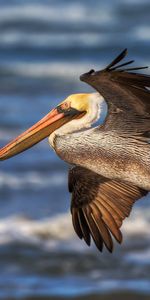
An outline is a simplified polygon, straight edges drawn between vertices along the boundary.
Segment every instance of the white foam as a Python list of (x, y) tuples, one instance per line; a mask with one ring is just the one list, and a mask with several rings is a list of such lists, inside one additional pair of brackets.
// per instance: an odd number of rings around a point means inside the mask
[(149, 228), (150, 220), (150, 210), (146, 208), (140, 207), (137, 208), (133, 207), (133, 209), (132, 213), (129, 218), (125, 220), (123, 226), (123, 230), (128, 237), (133, 236), (146, 236), (150, 238), (150, 232)]
[[(6, 218), (0, 219), (0, 244), (5, 244), (13, 242), (18, 242), (32, 244), (36, 244), (45, 248), (48, 249), (56, 247), (63, 242), (66, 247), (74, 247), (78, 250), (82, 250), (86, 248), (86, 245), (78, 239), (74, 232), (71, 220), (71, 216), (70, 212), (61, 214), (48, 218), (40, 220), (33, 220), (20, 216), (10, 216)], [(134, 212), (130, 218), (126, 220), (122, 228), (123, 234), (126, 238), (125, 241), (129, 238), (139, 236), (142, 242), (142, 238), (150, 239), (149, 222), (150, 218), (150, 214), (147, 209), (139, 208), (135, 208)], [(149, 257), (149, 252), (147, 253), (148, 257)]]
[(136, 251), (132, 251), (126, 255), (125, 259), (130, 262), (138, 264), (140, 263), (140, 264), (148, 266), (149, 264), (150, 266), (150, 246), (149, 249), (140, 250)]
[(145, 40), (149, 41), (150, 39), (150, 26), (139, 26), (137, 27), (136, 28), (134, 34), (134, 36), (141, 40)]
[(1, 44), (9, 46), (12, 45), (20, 45), (24, 44), (27, 46), (32, 46), (36, 47), (41, 46), (48, 46), (52, 49), (55, 49), (56, 47), (63, 48), (70, 47), (72, 48), (73, 46), (80, 45), (80, 48), (84, 46), (85, 47), (94, 47), (99, 45), (103, 42), (103, 46), (106, 42), (109, 42), (110, 36), (107, 35), (107, 36), (103, 33), (73, 33), (75, 34), (69, 33), (37, 33), (31, 33), (21, 32), (18, 30), (11, 30), (6, 31), (6, 29), (4, 33), (0, 33), (0, 36)]
[[(13, 63), (5, 64), (5, 69), (10, 71), (10, 72), (14, 73), (19, 76), (33, 77), (37, 78), (44, 77), (54, 77), (66, 79), (71, 79), (78, 78), (79, 75), (89, 70), (89, 65), (88, 63), (84, 63), (68, 62), (69, 63), (63, 62), (55, 62), (47, 63), (49, 62), (35, 63), (26, 62), (24, 63), (20, 62), (17, 62)], [(92, 66), (95, 67), (97, 66)]]
[(0, 14), (0, 22), (6, 22), (9, 20), (32, 20), (32, 21), (36, 20), (46, 22), (55, 22), (58, 24), (65, 21), (66, 22), (74, 23), (74, 22), (86, 24), (87, 22), (91, 24), (97, 24), (106, 23), (112, 19), (111, 11), (111, 7), (109, 4), (107, 11), (101, 6), (100, 10), (95, 9), (95, 13), (91, 14), (90, 7), (87, 6), (81, 3), (67, 3), (67, 5), (47, 5), (37, 4), (35, 5), (27, 3), (28, 4), (24, 3), (19, 5), (13, 5), (1, 7)]
[(73, 229), (71, 225), (71, 218), (70, 214), (66, 213), (61, 215), (56, 216), (49, 219), (37, 220), (32, 220), (22, 217), (13, 216), (0, 220), (0, 244), (6, 244), (12, 242), (18, 242), (31, 244), (36, 244), (40, 246), (42, 242), (43, 247), (50, 248), (56, 246), (57, 242), (61, 241), (65, 241), (72, 238), (74, 235)]
[(53, 173), (49, 175), (44, 173), (44, 174), (40, 172), (28, 172), (22, 173), (18, 172), (18, 173), (0, 172), (0, 188), (1, 188), (5, 187), (13, 189), (21, 189), (26, 187), (30, 188), (30, 187), (38, 189), (49, 187), (55, 186), (53, 187), (61, 186), (66, 184), (66, 177), (65, 177), (63, 172), (56, 172), (58, 173), (53, 172)]

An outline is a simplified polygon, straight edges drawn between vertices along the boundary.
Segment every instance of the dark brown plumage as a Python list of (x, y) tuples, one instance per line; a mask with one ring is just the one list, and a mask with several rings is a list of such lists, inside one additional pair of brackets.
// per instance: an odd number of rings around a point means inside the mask
[[(108, 106), (108, 114), (104, 124), (103, 125), (103, 130), (113, 130), (118, 132), (127, 134), (129, 131), (132, 136), (138, 135), (139, 138), (143, 138), (150, 130), (150, 91), (147, 89), (150, 88), (150, 77), (149, 75), (134, 73), (130, 71), (136, 70), (140, 70), (141, 67), (137, 68), (119, 69), (120, 67), (124, 66), (133, 62), (132, 60), (128, 62), (117, 66), (117, 65), (127, 54), (126, 48), (114, 61), (107, 66), (104, 70), (95, 72), (93, 69), (91, 73), (91, 71), (82, 75), (81, 75), (80, 79), (93, 87), (104, 97), (107, 102)], [(143, 69), (148, 67), (142, 67)]]
[[(112, 253), (113, 247), (112, 235), (121, 244), (122, 238), (120, 228), (125, 217), (128, 217), (135, 201), (148, 193), (148, 192), (132, 184), (115, 180), (108, 179), (82, 167), (74, 167), (69, 173), (69, 190), (72, 194), (71, 208), (73, 224), (75, 230), (79, 238), (83, 238), (88, 245), (90, 245), (90, 237), (91, 235), (98, 249), (102, 251), (104, 242), (107, 249)], [(118, 135), (131, 139), (133, 144), (136, 139), (136, 147), (138, 147), (138, 143), (148, 143), (150, 135), (150, 91), (147, 89), (150, 88), (150, 76), (131, 72), (132, 71), (147, 68), (145, 67), (136, 67), (123, 69), (121, 68), (133, 63), (134, 60), (117, 65), (127, 54), (126, 49), (109, 64), (104, 70), (96, 72), (92, 70), (85, 74), (81, 75), (80, 79), (95, 88), (105, 99), (108, 105), (108, 113), (104, 123), (97, 129), (107, 133), (110, 131), (117, 131)]]
[(75, 167), (69, 171), (69, 190), (72, 194), (71, 207), (72, 218), (73, 224), (75, 231), (81, 240), (83, 238), (88, 245), (90, 245), (90, 235), (91, 235), (98, 249), (102, 251), (104, 242), (107, 249), (112, 253), (113, 247), (112, 235), (120, 244), (122, 240), (122, 235), (120, 229), (122, 222), (125, 218), (129, 216), (130, 212), (135, 201), (148, 193), (146, 191), (131, 184), (114, 180), (110, 180), (91, 171), (81, 167)]

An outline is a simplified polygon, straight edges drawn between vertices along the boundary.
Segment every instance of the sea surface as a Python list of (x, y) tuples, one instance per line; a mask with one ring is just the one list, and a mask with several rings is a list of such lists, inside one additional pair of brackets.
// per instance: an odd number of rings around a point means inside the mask
[[(70, 213), (70, 196), (67, 189), (67, 174), (68, 166), (58, 158), (49, 147), (47, 139), (28, 151), (0, 164), (0, 299), (6, 300), (15, 299), (73, 299), (136, 299), (150, 299), (150, 200), (149, 196), (136, 203), (129, 219), (125, 221), (122, 228), (124, 239), (122, 246), (115, 244), (115, 250), (113, 254), (99, 253), (93, 245), (90, 249), (80, 240), (76, 236), (72, 227)], [(85, 72), (92, 68), (100, 69), (110, 62), (120, 51), (127, 47), (129, 51), (129, 58), (137, 61), (136, 66), (150, 65), (150, 0), (145, 0), (81, 1), (65, 0), (0, 0), (0, 146), (2, 146), (44, 116), (58, 103), (72, 93), (93, 91), (87, 85), (79, 81), (80, 74)]]

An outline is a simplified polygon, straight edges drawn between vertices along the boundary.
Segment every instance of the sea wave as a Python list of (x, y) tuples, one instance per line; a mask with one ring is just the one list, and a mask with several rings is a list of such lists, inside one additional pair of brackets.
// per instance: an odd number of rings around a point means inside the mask
[(0, 220), (0, 243), (1, 245), (13, 242), (19, 242), (24, 244), (28, 244), (41, 246), (45, 248), (52, 248), (57, 245), (59, 241), (65, 241), (71, 239), (74, 235), (73, 229), (71, 225), (71, 219), (70, 214), (66, 213), (67, 214), (63, 214), (56, 216), (49, 218), (51, 219), (37, 220), (32, 220), (24, 217), (18, 216), (11, 216)]
[(39, 189), (48, 187), (52, 187), (63, 186), (66, 182), (66, 177), (64, 176), (64, 172), (61, 172), (57, 170), (57, 172), (54, 172), (48, 175), (47, 173), (37, 172), (31, 171), (33, 172), (24, 172), (26, 173), (18, 172), (13, 173), (5, 172), (0, 172), (0, 189), (5, 188), (13, 190), (18, 189), (16, 190), (22, 189), (27, 187), (30, 188), (34, 189), (35, 187)]
[(150, 247), (147, 249), (148, 248), (140, 250), (138, 248), (138, 251), (135, 250), (130, 252), (131, 253), (126, 254), (125, 260), (128, 262), (133, 263), (138, 265), (140, 262), (140, 265), (146, 266), (150, 266)]
[(150, 39), (150, 26), (146, 26), (147, 25), (143, 26), (137, 26), (137, 28), (135, 30), (135, 37), (143, 41), (146, 40), (144, 41), (149, 41)]
[[(69, 62), (64, 62), (60, 61), (62, 62), (41, 62), (37, 63), (37, 62), (33, 63), (27, 62), (14, 62), (16, 63), (11, 62), (7, 65), (6, 63), (5, 66), (1, 65), (0, 70), (1, 68), (1, 73), (6, 72), (8, 77), (9, 73), (11, 76), (16, 75), (14, 76), (38, 78), (42, 77), (42, 78), (46, 77), (50, 78), (53, 77), (57, 77), (58, 79), (63, 77), (65, 81), (65, 79), (73, 79), (77, 76), (78, 76), (85, 71), (89, 70), (89, 64), (87, 63), (83, 63), (79, 62), (77, 63), (74, 61), (67, 63)], [(95, 66), (92, 67), (96, 67), (96, 64)]]
[[(84, 248), (83, 244), (75, 235), (72, 225), (70, 212), (57, 215), (45, 219), (35, 220), (29, 219), (23, 216), (10, 216), (6, 218), (0, 218), (0, 245), (5, 244), (13, 242), (18, 242), (42, 246), (42, 247), (51, 249), (58, 246), (60, 242), (65, 242), (66, 247), (74, 247), (75, 243), (78, 250), (80, 248), (79, 244), (81, 244), (81, 249)], [(123, 234), (126, 240), (133, 238), (140, 237), (141, 241), (145, 238), (150, 241), (150, 233), (149, 231), (150, 213), (144, 208), (139, 207), (134, 209), (134, 211), (132, 215), (129, 219), (125, 221), (122, 227)], [(68, 243), (70, 239), (70, 243)]]
[[(19, 21), (24, 20), (32, 20), (32, 21), (36, 20), (46, 22), (54, 22), (58, 24), (63, 22), (72, 23), (77, 22), (78, 25), (82, 24), (86, 25), (87, 23), (98, 24), (106, 23), (111, 20), (110, 11), (111, 5), (109, 5), (107, 11), (106, 11), (102, 5), (100, 10), (95, 9), (95, 14), (91, 14), (90, 6), (88, 6), (78, 2), (76, 3), (67, 3), (67, 5), (64, 3), (60, 4), (59, 6), (54, 4), (55, 5), (49, 4), (49, 5), (37, 3), (35, 6), (31, 1), (31, 4), (27, 3), (27, 4), (23, 3), (19, 5), (2, 6), (0, 12), (0, 23), (5, 22), (12, 20), (16, 22), (18, 18)], [(90, 18), (87, 17), (90, 13)]]
[(86, 47), (87, 49), (93, 47), (97, 47), (101, 45), (102, 42), (104, 46), (107, 42), (108, 45), (110, 38), (110, 34), (102, 33), (73, 33), (75, 34), (69, 33), (46, 33), (26, 32), (18, 30), (6, 30), (2, 33), (0, 33), (0, 37), (1, 43), (0, 47), (2, 48), (5, 46), (9, 46), (19, 47), (19, 45), (22, 47), (26, 47), (30, 46), (35, 47), (50, 47), (50, 49), (54, 49), (59, 48), (59, 49), (71, 47), (71, 48), (80, 46), (79, 47), (79, 48)]

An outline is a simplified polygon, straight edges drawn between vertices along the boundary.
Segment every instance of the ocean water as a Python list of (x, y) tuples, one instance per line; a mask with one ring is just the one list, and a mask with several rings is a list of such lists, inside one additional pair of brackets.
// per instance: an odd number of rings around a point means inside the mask
[[(113, 254), (97, 252), (93, 244), (90, 249), (80, 240), (76, 236), (72, 228), (70, 212), (70, 196), (67, 189), (67, 174), (68, 166), (57, 157), (49, 147), (47, 139), (28, 151), (0, 164), (0, 299), (59, 299), (63, 298), (94, 299), (139, 299), (150, 299), (150, 195), (136, 203), (129, 219), (125, 221), (122, 228), (124, 239), (122, 246), (115, 244), (115, 250)], [(85, 72), (92, 68), (100, 69), (127, 46), (129, 52), (129, 58), (137, 61), (136, 65), (150, 65), (150, 1), (129, 0), (97, 1), (84, 0), (80, 1), (66, 0), (0, 0), (0, 146), (2, 146), (41, 118), (58, 103), (72, 93), (93, 91), (90, 87), (79, 81), (80, 74)]]

